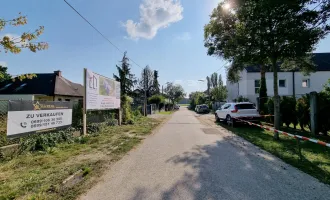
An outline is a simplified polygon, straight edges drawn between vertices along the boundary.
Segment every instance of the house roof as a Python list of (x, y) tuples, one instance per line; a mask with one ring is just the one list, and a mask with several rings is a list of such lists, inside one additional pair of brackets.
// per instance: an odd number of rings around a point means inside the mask
[(55, 73), (46, 73), (44, 74), (36, 74), (36, 77), (29, 79), (25, 79), (21, 81), (16, 78), (15, 81), (9, 80), (0, 83), (0, 94), (40, 94), (50, 96), (57, 95), (82, 97), (84, 89), (81, 84), (74, 83)]
[[(316, 71), (330, 71), (330, 53), (313, 53), (312, 61), (313, 61), (316, 66)], [(258, 65), (254, 65), (256, 66), (251, 66), (245, 67), (245, 68), (248, 73), (251, 72), (260, 72), (260, 66)], [(281, 72), (283, 72), (283, 70), (279, 67), (278, 66), (278, 71)]]

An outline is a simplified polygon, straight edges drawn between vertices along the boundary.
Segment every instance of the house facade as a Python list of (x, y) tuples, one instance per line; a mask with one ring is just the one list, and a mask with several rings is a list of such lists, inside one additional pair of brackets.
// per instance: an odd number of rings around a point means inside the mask
[(0, 100), (36, 100), (59, 101), (69, 101), (78, 100), (83, 98), (84, 91), (84, 87), (80, 84), (74, 83), (63, 77), (61, 71), (54, 71), (54, 73), (36, 74), (36, 77), (29, 79), (25, 79), (21, 81), (17, 79), (15, 81), (11, 80), (0, 82)]
[[(313, 61), (316, 66), (316, 71), (305, 76), (302, 72), (296, 71), (282, 71), (278, 72), (278, 90), (280, 96), (289, 96), (295, 94), (296, 97), (299, 97), (305, 94), (313, 91), (320, 92), (323, 88), (324, 84), (327, 82), (330, 77), (330, 53), (315, 53), (313, 57)], [(231, 84), (227, 81), (228, 98), (226, 99), (231, 102), (239, 96), (247, 97), (251, 102), (256, 103), (259, 96), (260, 82), (261, 77), (259, 68), (251, 66), (252, 67), (246, 67), (240, 74), (240, 79), (238, 83)], [(267, 96), (274, 96), (273, 83), (273, 72), (266, 72), (266, 78)]]

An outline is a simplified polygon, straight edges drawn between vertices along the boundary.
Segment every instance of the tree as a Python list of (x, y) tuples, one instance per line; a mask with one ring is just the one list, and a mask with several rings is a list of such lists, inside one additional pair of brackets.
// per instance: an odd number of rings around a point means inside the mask
[(11, 75), (7, 73), (7, 69), (9, 68), (5, 67), (4, 67), (0, 65), (0, 82), (8, 80), (9, 80), (13, 77)]
[(206, 97), (204, 93), (203, 92), (195, 91), (197, 92), (193, 92), (189, 94), (190, 104), (190, 109), (194, 110), (197, 105), (204, 104), (206, 103)]
[[(234, 8), (230, 11), (222, 9), (222, 5), (231, 1), (226, 1), (221, 3), (212, 13), (210, 23), (205, 26), (205, 45), (208, 49), (208, 54), (215, 55), (241, 63), (254, 63), (261, 60), (263, 64), (269, 62), (273, 72), (275, 126), (276, 130), (280, 128), (280, 108), (278, 90), (278, 83), (277, 72), (279, 67), (278, 63), (287, 60), (295, 60), (304, 57), (310, 52), (312, 52), (315, 46), (330, 30), (329, 25), (326, 24), (330, 11), (330, 2), (320, 0), (316, 1), (308, 0), (279, 1), (265, 0), (243, 0), (236, 3), (231, 2)], [(317, 2), (321, 6), (319, 9), (311, 8), (311, 4)], [(278, 140), (278, 133), (274, 133), (274, 138)]]
[(212, 74), (211, 77), (211, 83), (213, 88), (218, 86), (218, 75), (216, 72)]
[(213, 88), (211, 91), (211, 95), (214, 101), (219, 101), (217, 102), (225, 101), (225, 100), (227, 97), (227, 93), (228, 93), (226, 88), (223, 84), (223, 82), (221, 74), (220, 73), (219, 78), (218, 86)]
[[(4, 51), (5, 53), (10, 52), (16, 54), (20, 53), (22, 49), (26, 48), (33, 52), (35, 52), (46, 49), (48, 48), (48, 44), (44, 42), (35, 42), (44, 31), (44, 28), (45, 27), (41, 26), (38, 28), (33, 32), (32, 33), (28, 32), (24, 32), (20, 35), (22, 36), (12, 37), (8, 34), (4, 36), (2, 37), (4, 38), (0, 38), (0, 48), (1, 46), (0, 52)], [(27, 24), (27, 16), (22, 16), (19, 12), (19, 17), (9, 20), (5, 20), (7, 19), (0, 18), (0, 31), (3, 31), (6, 26), (12, 26), (16, 27), (19, 26), (23, 26)]]
[(173, 105), (178, 102), (185, 97), (185, 93), (183, 87), (181, 85), (177, 84), (176, 85), (172, 83), (168, 83), (164, 91), (168, 99), (170, 99)]
[(118, 71), (118, 75), (113, 74), (114, 79), (119, 82), (120, 82), (121, 96), (127, 95), (131, 95), (133, 87), (134, 87), (135, 80), (134, 76), (131, 72), (130, 64), (129, 63), (129, 59), (127, 56), (127, 52), (124, 52), (124, 54), (120, 66), (116, 65), (117, 71)]
[(158, 81), (159, 75), (158, 76), (158, 71), (156, 70), (154, 70), (153, 83), (153, 92), (154, 94), (158, 94), (160, 93), (160, 89), (159, 87), (160, 85)]
[(161, 109), (160, 106), (160, 104), (164, 104), (165, 102), (165, 98), (164, 96), (160, 94), (157, 94), (152, 96), (148, 99), (148, 102), (151, 104), (156, 104), (159, 110)]
[(211, 84), (211, 80), (209, 76), (206, 77), (207, 85), (207, 92), (208, 96), (210, 96), (211, 86), (212, 82)]

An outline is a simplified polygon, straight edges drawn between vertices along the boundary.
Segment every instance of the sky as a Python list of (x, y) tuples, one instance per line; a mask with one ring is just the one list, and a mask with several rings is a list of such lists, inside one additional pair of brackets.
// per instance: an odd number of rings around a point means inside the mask
[[(220, 0), (118, 0), (114, 1), (104, 0), (66, 0), (108, 38), (118, 47), (119, 51), (93, 29), (62, 0), (31, 0), (27, 1), (17, 0), (7, 0), (1, 4), (1, 18), (10, 19), (17, 17), (19, 12), (28, 17), (28, 24), (21, 27), (8, 27), (0, 32), (0, 37), (8, 34), (13, 36), (21, 34), (25, 31), (33, 31), (41, 25), (45, 27), (45, 31), (38, 41), (46, 42), (50, 45), (47, 50), (34, 53), (24, 49), (20, 54), (0, 53), (0, 64), (7, 66), (10, 74), (15, 75), (26, 73), (51, 73), (56, 70), (61, 70), (64, 77), (74, 82), (83, 83), (83, 67), (111, 78), (116, 71), (116, 65), (121, 60), (123, 51), (127, 51), (127, 55), (139, 65), (131, 63), (132, 72), (139, 78), (143, 67), (149, 65), (151, 69), (159, 71), (159, 79), (161, 86), (168, 82), (174, 82), (182, 85), (188, 95), (191, 91), (203, 91), (206, 87), (206, 82), (199, 81), (216, 71), (221, 74), (226, 83), (225, 66), (227, 62), (218, 58), (207, 56), (203, 40), (203, 26), (208, 23), (210, 14)], [(317, 47), (316, 52), (329, 52), (330, 37), (326, 37)]]

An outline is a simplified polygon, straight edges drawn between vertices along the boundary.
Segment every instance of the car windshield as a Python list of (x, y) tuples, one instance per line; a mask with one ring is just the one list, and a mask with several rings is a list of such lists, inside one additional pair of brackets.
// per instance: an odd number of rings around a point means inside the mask
[(255, 106), (252, 104), (237, 104), (236, 107), (238, 110), (247, 109), (255, 109)]

